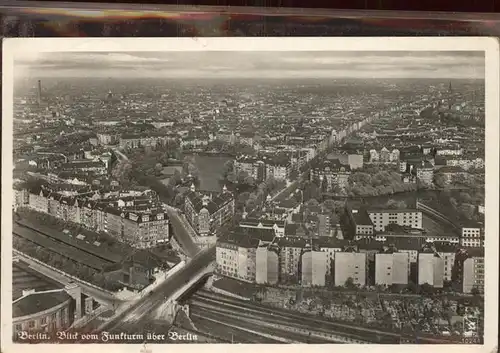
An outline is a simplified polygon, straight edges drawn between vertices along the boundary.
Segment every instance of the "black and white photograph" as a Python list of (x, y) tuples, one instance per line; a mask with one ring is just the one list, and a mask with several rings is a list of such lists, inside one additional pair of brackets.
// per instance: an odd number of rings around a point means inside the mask
[(476, 352), (496, 346), (498, 314), (498, 129), (499, 73), (498, 42), (489, 38), (269, 38), (131, 39), (125, 38), (9, 39), (4, 42), (3, 60), (2, 237), (2, 327), (8, 329), (3, 337), (24, 350), (44, 344), (72, 343), (76, 348), (89, 343), (114, 344), (307, 344), (438, 345), (442, 351), (452, 345), (469, 345)]

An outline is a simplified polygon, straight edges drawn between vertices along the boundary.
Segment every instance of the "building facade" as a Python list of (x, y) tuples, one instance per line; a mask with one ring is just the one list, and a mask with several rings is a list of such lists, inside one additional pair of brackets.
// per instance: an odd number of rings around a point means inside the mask
[(404, 226), (413, 228), (418, 229), (422, 229), (422, 212), (416, 210), (408, 209), (403, 210), (393, 209), (382, 209), (380, 210), (368, 210), (369, 217), (373, 223), (375, 231), (385, 231), (385, 228), (390, 224), (396, 224), (400, 226)]
[(423, 252), (418, 255), (418, 285), (428, 284), (436, 288), (442, 288), (444, 281), (444, 259), (440, 257), (437, 253), (425, 253)]
[(37, 332), (42, 332), (53, 333), (69, 328), (73, 321), (73, 298), (61, 289), (59, 290), (53, 290), (37, 292), (30, 290), (24, 291), (22, 296), (13, 302), (13, 334), (24, 331), (32, 333)]
[(278, 250), (270, 248), (266, 246), (261, 246), (256, 249), (256, 277), (255, 279), (257, 284), (274, 284), (278, 283), (279, 279), (279, 261)]
[(344, 286), (349, 278), (353, 279), (353, 284), (363, 286), (366, 284), (366, 253), (346, 252), (337, 252), (335, 255), (334, 265), (335, 269), (334, 282), (336, 286)]
[(479, 293), (484, 293), (484, 264), (484, 257), (480, 256), (473, 256), (466, 259), (463, 264), (463, 270), (462, 291), (465, 293), (472, 293), (475, 287)]
[(484, 245), (481, 228), (478, 226), (470, 226), (468, 227), (463, 227), (462, 230), (461, 235), (460, 244), (465, 247), (480, 247), (484, 246)]
[(327, 265), (327, 253), (320, 251), (316, 251), (305, 251), (302, 255), (302, 259), (301, 264), (302, 268), (301, 275), (301, 285), (306, 287), (311, 286), (319, 286), (323, 287), (326, 283)]
[(216, 234), (219, 229), (226, 224), (231, 221), (234, 215), (235, 205), (235, 201), (233, 195), (229, 192), (226, 191), (215, 197), (211, 197), (199, 194), (192, 190), (186, 195), (185, 204), (185, 214), (188, 221), (199, 236)]
[(409, 257), (408, 253), (400, 252), (395, 252), (393, 253), (381, 253), (375, 255), (375, 284), (389, 286), (393, 284), (408, 284), (409, 262)]

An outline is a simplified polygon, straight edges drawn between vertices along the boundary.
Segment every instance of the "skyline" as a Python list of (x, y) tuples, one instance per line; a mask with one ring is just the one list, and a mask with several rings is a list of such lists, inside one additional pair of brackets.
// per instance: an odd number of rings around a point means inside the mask
[(384, 51), (336, 51), (310, 52), (296, 51), (274, 52), (270, 51), (252, 52), (232, 51), (166, 52), (130, 52), (85, 52), (33, 53), (29, 56), (16, 58), (14, 65), (15, 79), (30, 78), (62, 78), (66, 77), (121, 78), (208, 78), (216, 79), (239, 78), (269, 78), (273, 79), (288, 78), (306, 79), (315, 78), (375, 78), (379, 79), (404, 78), (484, 79), (485, 67), (484, 52), (476, 51), (461, 52), (443, 51), (398, 52)]

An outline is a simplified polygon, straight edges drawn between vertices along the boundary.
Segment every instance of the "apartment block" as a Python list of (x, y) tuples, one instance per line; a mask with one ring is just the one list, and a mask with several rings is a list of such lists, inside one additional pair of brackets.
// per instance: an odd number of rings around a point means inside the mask
[(344, 252), (337, 252), (335, 255), (335, 261), (334, 259), (335, 267), (335, 272), (334, 282), (336, 286), (344, 286), (348, 278), (352, 278), (353, 282), (358, 285), (363, 286), (366, 284), (366, 253)]
[(408, 253), (400, 252), (395, 252), (393, 253), (381, 253), (375, 255), (375, 283), (381, 285), (404, 284), (408, 284), (409, 262), (409, 257)]

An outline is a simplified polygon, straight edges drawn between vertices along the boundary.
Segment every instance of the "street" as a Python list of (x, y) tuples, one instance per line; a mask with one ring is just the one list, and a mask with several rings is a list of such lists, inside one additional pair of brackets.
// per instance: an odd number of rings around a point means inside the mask
[(189, 257), (193, 257), (200, 252), (199, 248), (194, 242), (181, 217), (176, 208), (166, 205), (165, 206), (170, 221), (172, 225), (174, 235), (173, 235), (179, 244)]
[(148, 314), (151, 313), (165, 302), (165, 298), (169, 297), (185, 284), (201, 270), (207, 267), (213, 262), (215, 255), (215, 247), (211, 247), (201, 252), (187, 263), (185, 267), (172, 275), (148, 295), (140, 299), (129, 308), (105, 326), (115, 323), (108, 331), (120, 331), (125, 320), (130, 319), (137, 321), (138, 323), (143, 320), (149, 320)]

